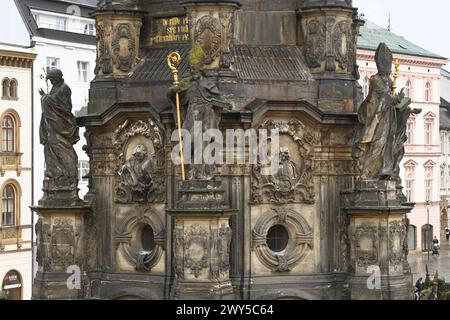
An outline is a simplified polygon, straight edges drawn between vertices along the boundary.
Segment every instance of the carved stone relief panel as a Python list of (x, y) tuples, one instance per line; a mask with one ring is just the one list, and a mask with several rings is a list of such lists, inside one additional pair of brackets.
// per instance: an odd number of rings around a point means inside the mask
[[(304, 217), (299, 213), (293, 210), (285, 208), (273, 208), (268, 211), (259, 217), (252, 231), (252, 248), (261, 263), (273, 272), (289, 272), (304, 259), (307, 254), (313, 249), (313, 229)], [(267, 242), (268, 230), (277, 225), (281, 225), (285, 227), (289, 234), (289, 240), (285, 250), (279, 252), (275, 252), (270, 249)]]
[[(159, 216), (148, 209), (143, 215), (134, 215), (123, 219), (117, 226), (114, 239), (117, 245), (117, 249), (118, 256), (122, 257), (139, 272), (151, 272), (154, 267), (160, 262), (163, 253), (165, 249), (165, 228)], [(151, 234), (144, 234), (148, 232)]]
[(116, 156), (120, 164), (117, 174), (117, 185), (115, 191), (115, 200), (119, 203), (160, 203), (165, 201), (165, 186), (166, 186), (164, 166), (164, 131), (151, 119), (146, 122), (140, 120), (134, 123), (127, 120), (113, 134), (112, 141), (115, 151)]
[(318, 143), (319, 139), (319, 134), (313, 129), (306, 126), (299, 120), (274, 120), (268, 119), (260, 127), (261, 129), (274, 130), (278, 130), (280, 135), (280, 150), (279, 169), (277, 173), (268, 175), (264, 173), (269, 169), (260, 164), (253, 166), (252, 175), (252, 203), (274, 203), (278, 204), (295, 203), (315, 203), (315, 197), (313, 176), (314, 158), (314, 145)]
[(343, 70), (349, 73), (353, 72), (355, 61), (354, 62), (355, 53), (355, 49), (352, 28), (350, 21), (341, 21), (336, 24), (333, 31), (332, 40), (335, 58), (338, 63), (339, 67)]
[(201, 46), (206, 56), (205, 64), (208, 65), (214, 62), (215, 59), (219, 56), (221, 47), (222, 39), (222, 27), (220, 21), (216, 18), (210, 15), (206, 15), (201, 18), (195, 22), (194, 31), (194, 35), (195, 43)]
[(405, 255), (404, 254), (403, 246), (403, 242), (405, 238), (406, 230), (406, 225), (401, 221), (393, 221), (389, 223), (389, 252), (388, 256), (389, 262), (394, 268), (396, 271), (400, 271), (402, 268)]
[(114, 27), (113, 36), (111, 44), (113, 59), (114, 63), (118, 69), (124, 72), (130, 71), (136, 58), (138, 49), (136, 46), (135, 36), (132, 30), (132, 27), (130, 23), (122, 23)]
[(195, 276), (198, 279), (203, 270), (209, 268), (209, 247), (210, 243), (209, 232), (206, 228), (203, 227), (198, 224), (192, 224), (189, 229), (185, 230), (184, 241), (184, 265), (186, 269), (190, 270), (191, 274)]
[(71, 219), (57, 218), (53, 223), (51, 235), (51, 259), (52, 271), (56, 268), (65, 270), (69, 266), (75, 264), (75, 256), (76, 238), (80, 237), (75, 232), (73, 222)]
[(352, 238), (354, 249), (352, 256), (354, 261), (358, 267), (366, 269), (372, 265), (378, 265), (379, 261), (379, 240), (378, 227), (374, 225), (366, 224), (362, 224), (357, 226), (353, 233)]
[(310, 68), (320, 68), (322, 63), (325, 59), (326, 47), (326, 29), (325, 25), (321, 22), (317, 20), (310, 20), (306, 25), (305, 41), (306, 41), (304, 48), (305, 61)]

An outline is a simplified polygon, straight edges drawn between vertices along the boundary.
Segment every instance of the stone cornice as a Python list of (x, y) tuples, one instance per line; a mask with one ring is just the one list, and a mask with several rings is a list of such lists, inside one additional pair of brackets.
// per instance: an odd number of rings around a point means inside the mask
[(31, 68), (35, 59), (37, 55), (38, 54), (30, 53), (20, 52), (5, 50), (0, 49), (0, 66), (6, 66), (22, 68)]

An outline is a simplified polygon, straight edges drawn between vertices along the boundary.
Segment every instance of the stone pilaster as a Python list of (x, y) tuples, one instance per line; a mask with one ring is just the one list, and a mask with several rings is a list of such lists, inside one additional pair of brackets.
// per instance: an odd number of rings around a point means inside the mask
[(231, 253), (230, 248), (232, 236), (232, 230), (230, 226), (230, 219), (237, 211), (230, 208), (224, 196), (225, 192), (221, 188), (221, 181), (207, 181), (195, 180), (182, 183), (179, 200), (174, 208), (168, 211), (174, 220), (172, 255), (173, 267), (175, 275), (170, 296), (171, 299), (186, 300), (204, 299), (209, 300), (235, 299), (235, 294), (230, 278)]
[(359, 77), (358, 68), (356, 62), (357, 40), (360, 26), (365, 23), (358, 18), (357, 9), (353, 7), (351, 1), (306, 0), (301, 4), (298, 14), (298, 44), (305, 46), (304, 55), (305, 61), (314, 76), (319, 82), (319, 106), (326, 111), (340, 111), (353, 112), (355, 95), (357, 86), (356, 81)]
[(349, 222), (348, 232), (350, 243), (350, 255), (351, 259), (350, 266), (352, 273), (350, 281), (350, 295), (352, 300), (407, 300), (412, 298), (411, 276), (407, 260), (407, 251), (405, 245), (407, 229), (407, 221), (406, 214), (411, 211), (413, 207), (403, 206), (398, 197), (396, 183), (392, 181), (365, 181), (357, 183), (346, 211), (349, 216)]
[(212, 0), (208, 1), (194, 0), (181, 1), (181, 5), (185, 8), (189, 21), (190, 36), (192, 44), (200, 44), (206, 55), (205, 69), (224, 72), (232, 70), (233, 64), (231, 53), (231, 48), (234, 37), (234, 13), (240, 6), (240, 2), (231, 0), (220, 1)]
[(85, 250), (84, 243), (84, 222), (86, 215), (91, 211), (86, 207), (78, 206), (54, 208), (46, 207), (33, 207), (32, 210), (38, 213), (39, 219), (35, 227), (37, 238), (36, 258), (38, 265), (37, 274), (34, 281), (33, 292), (33, 299), (75, 299), (83, 297), (83, 275)]
[(136, 4), (126, 4), (115, 2), (104, 1), (105, 3), (100, 5), (98, 10), (91, 15), (96, 19), (97, 33), (97, 59), (95, 72), (97, 76), (120, 78), (127, 76), (135, 67), (139, 62), (140, 34), (144, 12), (140, 11)]

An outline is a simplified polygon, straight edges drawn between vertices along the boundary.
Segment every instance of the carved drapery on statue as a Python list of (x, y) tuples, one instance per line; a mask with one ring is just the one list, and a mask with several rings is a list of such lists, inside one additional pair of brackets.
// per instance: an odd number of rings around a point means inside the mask
[(260, 164), (253, 167), (252, 176), (252, 203), (276, 203), (281, 204), (301, 202), (308, 203), (313, 203), (315, 199), (313, 176), (313, 146), (318, 140), (317, 134), (312, 130), (307, 129), (301, 121), (297, 120), (286, 121), (266, 120), (259, 129), (278, 130), (282, 140), (283, 136), (288, 137), (287, 141), (287, 146), (283, 146), (280, 150), (280, 158), (279, 169), (277, 173), (273, 175), (263, 175), (264, 166)]
[(120, 162), (120, 166), (118, 172), (118, 182), (115, 191), (115, 200), (119, 203), (158, 203), (164, 201), (165, 191), (164, 166), (164, 149), (163, 132), (155, 122), (151, 119), (146, 122), (140, 120), (134, 123), (127, 120), (114, 132), (112, 140), (116, 155)]
[(50, 181), (51, 185), (55, 187), (65, 187), (76, 188), (78, 183), (78, 158), (73, 146), (79, 141), (79, 129), (77, 125), (75, 117), (72, 113), (71, 90), (64, 81), (62, 72), (57, 69), (49, 70), (47, 77), (51, 82), (53, 86), (50, 93), (46, 94), (40, 89), (42, 110), (42, 116), (40, 126), (40, 141), (44, 148), (45, 163), (46, 165), (45, 178)]
[(353, 151), (353, 157), (356, 161), (359, 171), (361, 180), (380, 180), (398, 179), (398, 166), (404, 154), (404, 142), (407, 118), (406, 116), (413, 112), (408, 106), (411, 102), (410, 98), (404, 97), (403, 90), (397, 95), (393, 95), (392, 80), (390, 77), (393, 59), (392, 54), (388, 47), (384, 44), (380, 44), (377, 50), (375, 58), (377, 63), (378, 73), (371, 78), (369, 94), (358, 110), (359, 124), (355, 135)]
[[(185, 158), (190, 157), (193, 163), (195, 158), (194, 153), (194, 141), (202, 141), (205, 148), (211, 141), (205, 142), (202, 135), (209, 129), (219, 129), (222, 110), (231, 108), (231, 105), (225, 99), (215, 83), (206, 77), (205, 73), (203, 68), (207, 57), (200, 46), (196, 45), (191, 51), (189, 55), (189, 61), (191, 77), (184, 79), (180, 85), (171, 87), (168, 92), (168, 98), (175, 108), (175, 97), (178, 92), (180, 99), (180, 106), (182, 109), (182, 128), (190, 132), (191, 142), (191, 155), (185, 154)], [(213, 178), (215, 174), (215, 165), (204, 164), (192, 164), (186, 166), (188, 180), (209, 180)], [(200, 124), (199, 130), (194, 130), (196, 122)], [(176, 112), (174, 107), (174, 115)], [(189, 149), (185, 146), (186, 150)]]

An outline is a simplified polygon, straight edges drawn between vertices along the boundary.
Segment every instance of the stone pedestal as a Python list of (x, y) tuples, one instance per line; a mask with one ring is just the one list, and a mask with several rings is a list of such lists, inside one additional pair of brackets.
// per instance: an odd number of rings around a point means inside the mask
[(33, 287), (33, 299), (76, 299), (84, 296), (81, 291), (83, 278), (83, 256), (85, 255), (84, 240), (84, 223), (85, 215), (91, 211), (86, 207), (78, 206), (54, 208), (39, 206), (31, 209), (39, 214), (39, 218), (35, 227), (37, 238), (36, 260), (38, 264), (38, 268)]
[(221, 188), (221, 181), (203, 181), (197, 180), (182, 183), (180, 191), (180, 199), (177, 203), (176, 207), (168, 212), (174, 219), (172, 258), (175, 277), (172, 286), (170, 298), (182, 300), (209, 300), (234, 299), (235, 295), (230, 279), (230, 247), (232, 232), (229, 222), (231, 217), (237, 211), (229, 207), (225, 198), (225, 191)]
[(407, 259), (406, 241), (407, 223), (406, 214), (411, 211), (412, 207), (402, 205), (399, 199), (395, 182), (387, 181), (364, 181), (357, 183), (354, 192), (350, 193), (350, 199), (346, 210), (349, 217), (349, 227), (348, 232), (351, 246), (351, 266), (352, 274), (350, 282), (350, 294), (352, 300), (405, 300), (412, 299), (413, 295), (411, 284), (411, 276)]

